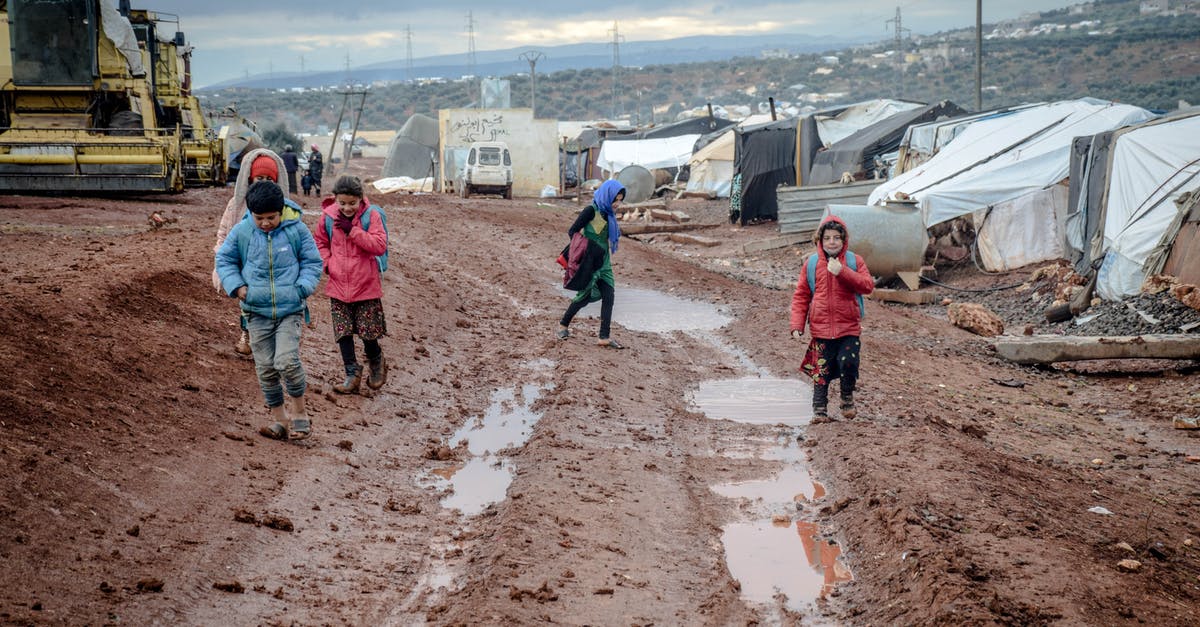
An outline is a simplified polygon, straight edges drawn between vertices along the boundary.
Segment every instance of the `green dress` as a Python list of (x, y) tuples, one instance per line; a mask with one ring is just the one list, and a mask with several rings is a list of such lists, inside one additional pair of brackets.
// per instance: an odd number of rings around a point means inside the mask
[(611, 255), (607, 236), (608, 230), (607, 221), (600, 211), (596, 210), (594, 219), (585, 225), (582, 232), (588, 239), (602, 247), (605, 252), (604, 263), (593, 275), (587, 286), (578, 291), (572, 302), (579, 302), (584, 299), (589, 303), (601, 300), (601, 292), (596, 286), (596, 281), (605, 281), (608, 285), (616, 287), (611, 264)]

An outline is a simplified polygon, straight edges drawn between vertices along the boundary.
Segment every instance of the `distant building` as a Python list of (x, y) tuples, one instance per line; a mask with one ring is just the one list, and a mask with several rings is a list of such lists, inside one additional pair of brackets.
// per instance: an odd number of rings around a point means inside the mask
[(1139, 13), (1143, 15), (1167, 12), (1169, 9), (1169, 0), (1142, 0), (1139, 7)]
[(788, 59), (792, 57), (791, 51), (784, 49), (778, 48), (776, 49), (767, 49), (761, 51), (761, 58), (766, 59)]
[(836, 65), (840, 63), (840, 60), (838, 56), (831, 55), (820, 57), (820, 62), (831, 65)]

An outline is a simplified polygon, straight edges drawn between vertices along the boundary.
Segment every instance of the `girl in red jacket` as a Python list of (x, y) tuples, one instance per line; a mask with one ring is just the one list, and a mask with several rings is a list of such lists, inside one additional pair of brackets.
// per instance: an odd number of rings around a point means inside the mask
[[(330, 298), (333, 333), (339, 347), (347, 376), (342, 384), (332, 386), (336, 392), (346, 394), (358, 392), (362, 377), (362, 366), (357, 362), (353, 336), (358, 335), (362, 340), (370, 369), (367, 384), (372, 389), (380, 389), (386, 381), (387, 368), (378, 339), (387, 334), (382, 301), (381, 271), (376, 257), (387, 252), (388, 242), (381, 211), (364, 197), (361, 180), (351, 175), (341, 175), (334, 184), (332, 197), (322, 201), (323, 215), (316, 230), (315, 239), (328, 275), (325, 291)], [(373, 212), (364, 228), (363, 217), (368, 212)]]
[[(812, 338), (800, 368), (802, 372), (813, 379), (813, 423), (827, 422), (828, 388), (831, 380), (840, 378), (841, 410), (844, 418), (853, 418), (856, 414), (853, 397), (859, 371), (862, 306), (861, 296), (873, 292), (874, 283), (864, 259), (847, 250), (849, 239), (845, 224), (838, 217), (831, 215), (825, 218), (814, 235), (817, 251), (805, 261), (792, 299), (790, 325), (792, 338), (800, 339), (807, 323)], [(808, 265), (814, 263), (816, 271), (810, 275)]]

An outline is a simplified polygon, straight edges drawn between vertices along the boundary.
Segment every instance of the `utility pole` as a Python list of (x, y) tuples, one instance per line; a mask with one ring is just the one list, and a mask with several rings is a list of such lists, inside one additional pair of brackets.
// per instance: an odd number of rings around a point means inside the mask
[(346, 92), (339, 92), (344, 96), (342, 106), (337, 123), (332, 134), (330, 147), (327, 153), (330, 161), (325, 165), (326, 173), (332, 176), (336, 171), (336, 167), (333, 161), (333, 157), (336, 153), (336, 143), (339, 137), (341, 124), (346, 114), (347, 109), (353, 96), (361, 96), (356, 113), (351, 137), (344, 150), (343, 169), (348, 168), (348, 162), (352, 154), (352, 148), (365, 103), (366, 90), (356, 92), (348, 88)]
[(413, 34), (412, 33), (411, 25), (406, 25), (405, 29), (406, 47), (406, 80), (411, 81), (413, 72), (412, 39)]
[(476, 58), (475, 37), (473, 12), (469, 11), (467, 16), (468, 20), (468, 74), (470, 78), (468, 81), (468, 87), (469, 97), (475, 97), (477, 108), (482, 108), (483, 104), (482, 92), (477, 97), (474, 92), (473, 86), (478, 83), (478, 77), (476, 77)]
[(976, 59), (975, 75), (976, 97), (976, 112), (983, 111), (982, 102), (982, 0), (976, 0), (976, 49), (975, 53)]
[(544, 58), (544, 54), (539, 51), (532, 50), (521, 54), (519, 58), (526, 60), (530, 66), (531, 97), (530, 104), (532, 117), (536, 119), (536, 64), (540, 59)]
[(614, 25), (610, 32), (614, 35), (611, 44), (613, 48), (612, 79), (611, 93), (612, 113), (613, 120), (618, 117), (618, 106), (619, 100), (618, 95), (620, 67), (620, 59), (619, 50), (620, 42), (622, 38), (619, 34), (617, 21), (614, 21)]
[(903, 27), (902, 22), (901, 9), (898, 5), (894, 18), (886, 21), (885, 24), (890, 24), (894, 22), (894, 40), (893, 49), (896, 56), (897, 76), (897, 81), (896, 96), (898, 97), (902, 94), (903, 78), (903, 68), (904, 60), (903, 41), (905, 32), (911, 33), (911, 30)]

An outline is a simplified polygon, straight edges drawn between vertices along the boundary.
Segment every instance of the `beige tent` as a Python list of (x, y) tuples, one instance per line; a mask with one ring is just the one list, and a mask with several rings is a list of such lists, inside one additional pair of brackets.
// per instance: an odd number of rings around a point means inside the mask
[[(692, 192), (706, 193), (712, 197), (729, 198), (734, 170), (733, 166), (735, 139), (734, 127), (730, 127), (720, 134), (716, 139), (694, 152), (689, 162), (689, 177), (685, 191)], [(737, 126), (745, 126), (770, 121), (770, 114), (759, 114), (741, 121)]]

